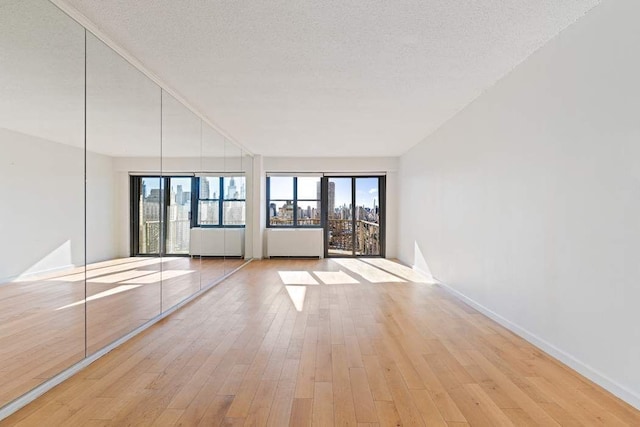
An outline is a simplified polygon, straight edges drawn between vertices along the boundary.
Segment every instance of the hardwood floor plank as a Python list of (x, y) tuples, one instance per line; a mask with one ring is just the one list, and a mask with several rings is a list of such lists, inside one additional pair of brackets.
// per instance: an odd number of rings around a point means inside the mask
[(307, 327), (306, 329), (300, 362), (300, 367), (298, 371), (295, 394), (295, 398), (314, 398), (314, 389), (316, 366), (317, 343), (318, 329), (317, 327)]
[(365, 370), (364, 368), (350, 368), (349, 372), (351, 384), (351, 389), (355, 408), (356, 418), (359, 423), (374, 423), (378, 421), (375, 406)]
[[(159, 425), (219, 425), (320, 426), (343, 425), (375, 426), (564, 425), (640, 425), (640, 412), (435, 286), (409, 282), (372, 283), (333, 260), (257, 260), (189, 304), (100, 359), (20, 411), (0, 422), (0, 426), (76, 425), (80, 426)], [(281, 271), (306, 272), (320, 278), (315, 272), (341, 272), (353, 278), (352, 283), (307, 285), (301, 312), (293, 304), (280, 275)], [(0, 365), (0, 397), (4, 386), (13, 393), (29, 381), (35, 386), (59, 361), (42, 368), (31, 362), (21, 364), (14, 357), (8, 365)], [(95, 276), (131, 277), (126, 263), (96, 267)], [(23, 320), (0, 327), (12, 336), (30, 330)], [(390, 277), (388, 272), (375, 273), (376, 266), (368, 263), (356, 269), (371, 278)], [(46, 333), (33, 332), (33, 350), (41, 349), (38, 339), (46, 343)], [(72, 302), (63, 295), (53, 296), (58, 307)], [(112, 302), (142, 303), (136, 298), (129, 302), (124, 294)], [(114, 285), (98, 283), (92, 292), (99, 292)], [(0, 347), (0, 353), (16, 351), (15, 346)], [(171, 284), (188, 286), (189, 281), (172, 280)], [(346, 264), (353, 267), (364, 261), (353, 259)], [(169, 298), (181, 296), (179, 288)]]
[(314, 399), (306, 398), (294, 398), (293, 400), (289, 425), (293, 427), (297, 427), (312, 426)]
[(178, 421), (184, 412), (184, 410), (180, 409), (166, 408), (152, 424), (152, 426), (157, 427), (170, 427), (176, 425)]
[(342, 344), (332, 346), (332, 382), (335, 420), (334, 421), (335, 425), (353, 426), (357, 423), (355, 410), (353, 393), (351, 387), (349, 371), (345, 346)]
[(313, 410), (312, 421), (312, 426), (322, 427), (329, 426), (334, 424), (334, 404), (332, 383), (328, 382), (316, 382), (314, 388)]
[(376, 410), (380, 425), (385, 426), (402, 426), (403, 424), (401, 419), (392, 401), (375, 401)]
[(426, 426), (446, 426), (447, 423), (433, 401), (427, 390), (411, 390), (410, 392), (414, 402), (419, 411)]
[(275, 427), (284, 426), (288, 424), (291, 417), (295, 386), (295, 382), (289, 379), (279, 381), (271, 407), (271, 408), (267, 422), (267, 426)]
[[(216, 426), (221, 424), (225, 418), (225, 416), (233, 400), (233, 396), (221, 396), (219, 395), (212, 398), (212, 401), (204, 412), (197, 425), (202, 426)], [(185, 423), (184, 423), (181, 425), (190, 425)]]
[(487, 416), (492, 424), (496, 426), (513, 426), (513, 424), (509, 418), (491, 399), (484, 391), (480, 385), (476, 384), (464, 384), (465, 389), (475, 401), (476, 403)]
[(392, 401), (393, 398), (387, 384), (382, 367), (381, 367), (377, 356), (369, 355), (363, 357), (363, 359), (368, 380), (374, 400), (379, 401)]
[(250, 426), (265, 426), (269, 418), (272, 403), (276, 393), (278, 382), (274, 380), (262, 380), (260, 383), (250, 407), (245, 421), (245, 425)]

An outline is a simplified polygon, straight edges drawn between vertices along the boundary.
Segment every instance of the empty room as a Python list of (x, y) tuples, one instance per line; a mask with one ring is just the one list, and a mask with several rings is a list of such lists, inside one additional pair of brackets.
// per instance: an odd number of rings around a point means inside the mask
[(0, 0), (0, 426), (515, 426), (640, 425), (640, 53), (640, 3), (632, 0), (446, 1), (195, 1)]

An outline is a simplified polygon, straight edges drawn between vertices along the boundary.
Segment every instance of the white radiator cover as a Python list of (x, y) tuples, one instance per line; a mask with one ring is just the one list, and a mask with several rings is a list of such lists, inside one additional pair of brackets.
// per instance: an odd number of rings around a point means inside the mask
[(190, 255), (215, 256), (244, 256), (245, 228), (192, 228), (190, 231)]
[(310, 229), (278, 229), (268, 228), (266, 233), (267, 237), (267, 257), (284, 256), (292, 256), (317, 257), (322, 258), (324, 251), (324, 236), (323, 229), (318, 228)]

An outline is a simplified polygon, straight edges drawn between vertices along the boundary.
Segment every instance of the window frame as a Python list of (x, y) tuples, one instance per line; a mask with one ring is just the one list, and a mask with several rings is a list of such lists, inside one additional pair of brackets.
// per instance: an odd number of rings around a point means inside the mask
[[(246, 187), (246, 175), (229, 175), (223, 174), (219, 175), (213, 174), (203, 174), (203, 176), (195, 176), (195, 190), (198, 197), (195, 201), (195, 208), (192, 223), (192, 228), (246, 228), (246, 192), (245, 194), (245, 198), (235, 198), (229, 199), (225, 198), (224, 186), (225, 178), (244, 178)], [(245, 216), (244, 224), (224, 224), (224, 202), (244, 202)], [(200, 204), (200, 200), (205, 201), (218, 201), (218, 224), (199, 224)], [(200, 187), (201, 179), (208, 178), (206, 177), (218, 178), (219, 191), (219, 195), (217, 199), (200, 199)]]
[[(266, 228), (301, 228), (305, 229), (324, 228), (324, 216), (322, 212), (323, 208), (322, 203), (322, 185), (323, 187), (322, 177), (318, 176), (321, 187), (320, 199), (298, 199), (298, 179), (300, 176), (292, 174), (285, 176), (293, 178), (293, 199), (271, 199), (271, 176), (267, 175), (266, 178)], [(277, 225), (271, 224), (270, 218), (271, 220), (270, 204), (273, 202), (289, 202), (290, 200), (293, 205), (293, 216), (291, 225)], [(320, 214), (319, 223), (316, 225), (300, 225), (298, 216), (299, 202), (315, 202), (320, 208)]]

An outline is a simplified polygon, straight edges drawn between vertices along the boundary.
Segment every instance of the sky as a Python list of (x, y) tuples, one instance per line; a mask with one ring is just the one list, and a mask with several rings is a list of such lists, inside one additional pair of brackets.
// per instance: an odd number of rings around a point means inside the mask
[[(356, 205), (360, 206), (373, 207), (375, 198), (375, 206), (379, 205), (378, 190), (378, 178), (356, 178)], [(276, 200), (289, 200), (293, 199), (293, 179), (290, 177), (271, 177), (270, 180), (271, 185), (270, 192), (271, 199)], [(335, 206), (351, 205), (351, 178), (330, 178), (330, 182), (335, 182)], [(320, 178), (304, 177), (298, 178), (298, 199), (316, 199), (317, 195), (317, 183)]]
[[(375, 198), (375, 205), (379, 205), (378, 184), (378, 178), (358, 178), (356, 180), (356, 206), (373, 207)], [(280, 200), (293, 200), (293, 181), (292, 177), (271, 177), (271, 199)], [(335, 195), (335, 206), (351, 205), (351, 178), (330, 178), (330, 182), (334, 182), (336, 190)], [(300, 177), (298, 180), (298, 199), (316, 199), (317, 195), (317, 183), (320, 177)], [(152, 188), (159, 188), (159, 178), (145, 178), (146, 189), (148, 194)], [(190, 188), (183, 185), (183, 191), (190, 191)], [(184, 184), (181, 182), (175, 182), (178, 184)]]

